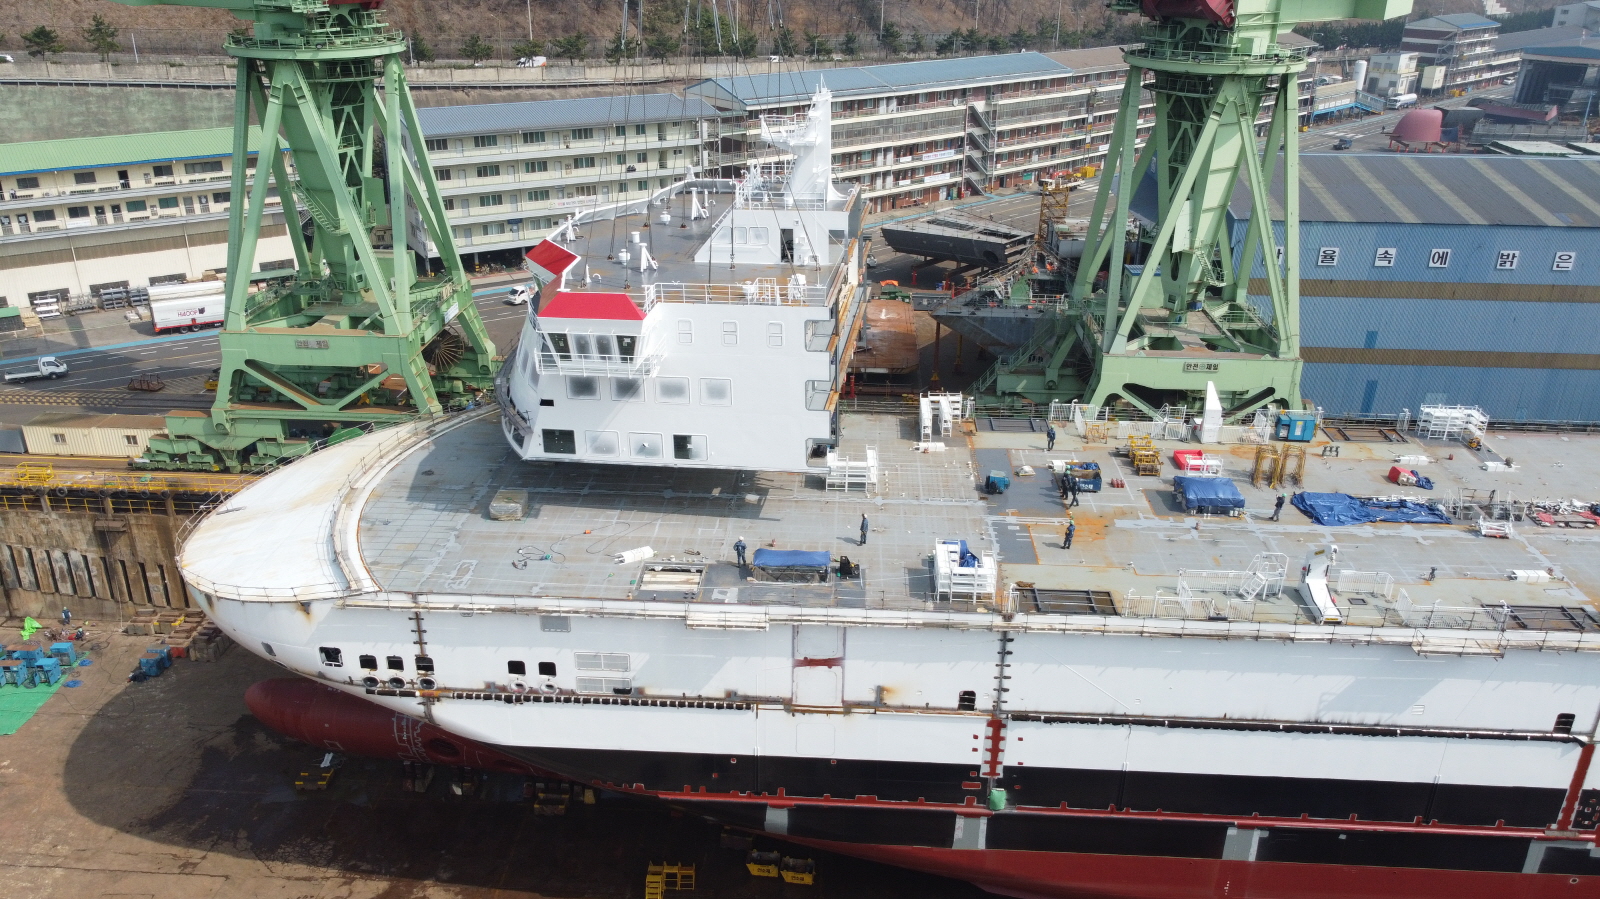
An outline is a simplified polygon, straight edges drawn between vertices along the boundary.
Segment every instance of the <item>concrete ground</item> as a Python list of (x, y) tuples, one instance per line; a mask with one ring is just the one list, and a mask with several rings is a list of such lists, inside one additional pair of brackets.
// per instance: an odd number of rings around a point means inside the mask
[(16, 735), (0, 738), (0, 881), (7, 896), (127, 899), (193, 899), (248, 896), (252, 899), (420, 899), (424, 897), (639, 897), (648, 862), (697, 863), (700, 899), (756, 899), (801, 895), (818, 899), (974, 899), (985, 894), (967, 884), (792, 847), (818, 863), (817, 884), (809, 889), (749, 876), (741, 850), (719, 848), (720, 827), (658, 804), (609, 794), (562, 817), (538, 817), (521, 797), (522, 779), (495, 774), (479, 798), (455, 796), (442, 769), (426, 795), (400, 792), (400, 762), (350, 759), (325, 793), (297, 793), (292, 779), (322, 754), (267, 730), (248, 712), (241, 697), (250, 684), (282, 672), (236, 646), (214, 664), (180, 660), (159, 679), (126, 684), (125, 676), (150, 638), (103, 634), (94, 629), (89, 642), (96, 665), (76, 670), (83, 686), (61, 690)]

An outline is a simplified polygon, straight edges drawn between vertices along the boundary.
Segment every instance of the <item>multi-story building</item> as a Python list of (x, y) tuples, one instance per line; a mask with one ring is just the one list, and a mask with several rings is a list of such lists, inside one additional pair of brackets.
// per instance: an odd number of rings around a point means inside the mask
[[(49, 317), (75, 299), (88, 305), (104, 290), (221, 276), (226, 268), (229, 206), (231, 201), (231, 128), (0, 144), (0, 305), (24, 307)], [(293, 254), (282, 212), (269, 207), (263, 221), (256, 270), (266, 272), (293, 267)], [(267, 202), (275, 207), (279, 200), (273, 190)]]
[(722, 150), (725, 175), (778, 154), (759, 140), (759, 117), (803, 111), (815, 89), (823, 83), (833, 92), (833, 163), (840, 178), (860, 185), (870, 212), (953, 198), (970, 191), (1018, 184), (1050, 171), (1096, 162), (1103, 158), (1126, 71), (1119, 48), (1097, 48), (1093, 64), (1081, 72), (1045, 54), (1026, 53), (712, 79), (690, 86), (687, 92), (724, 111)]
[(644, 198), (676, 181), (692, 177), (715, 163), (719, 112), (699, 99), (662, 94), (424, 108), (417, 110), (429, 157), (458, 249), (464, 254), (523, 249), (545, 235), (564, 218), (586, 208)]
[(1415, 92), (1419, 73), (1418, 69), (1419, 57), (1418, 52), (1401, 52), (1377, 54), (1370, 57), (1366, 77), (1366, 84), (1360, 89), (1380, 97), (1391, 97)]
[(1499, 51), (1496, 47), (1496, 38), (1501, 23), (1477, 14), (1463, 13), (1437, 16), (1408, 23), (1403, 31), (1401, 51), (1418, 53), (1418, 67), (1444, 66), (1442, 89), (1468, 91), (1482, 88), (1513, 74), (1518, 66), (1517, 54)]
[(1561, 5), (1554, 8), (1552, 23), (1552, 27), (1573, 27), (1600, 30), (1600, 0), (1587, 0), (1583, 2)]

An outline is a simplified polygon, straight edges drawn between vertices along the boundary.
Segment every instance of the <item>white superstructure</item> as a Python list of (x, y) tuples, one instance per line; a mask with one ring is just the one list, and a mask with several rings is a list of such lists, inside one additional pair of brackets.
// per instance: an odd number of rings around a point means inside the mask
[[(567, 225), (529, 252), (529, 269), (541, 285), (540, 302), (530, 313), (502, 390), (505, 436), (523, 459), (790, 471), (826, 466), (826, 452), (837, 440), (834, 413), (862, 303), (860, 276), (860, 209), (854, 189), (842, 190), (829, 180), (829, 101), (824, 89), (808, 114), (771, 123), (768, 138), (796, 153), (795, 163), (763, 166), (736, 182), (682, 182), (641, 207), (622, 207)], [(727, 204), (714, 218), (706, 202)]]

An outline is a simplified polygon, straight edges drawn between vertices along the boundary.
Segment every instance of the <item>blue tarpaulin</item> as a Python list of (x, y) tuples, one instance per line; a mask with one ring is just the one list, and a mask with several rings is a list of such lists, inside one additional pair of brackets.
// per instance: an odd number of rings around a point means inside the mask
[(1365, 500), (1341, 493), (1297, 493), (1292, 500), (1293, 505), (1321, 525), (1334, 526), (1375, 522), (1446, 524), (1451, 520), (1441, 512), (1429, 505), (1409, 500)]
[(753, 553), (752, 562), (754, 566), (768, 568), (829, 568), (831, 564), (830, 552), (822, 551), (806, 551), (759, 548)]
[(1190, 512), (1202, 511), (1215, 513), (1245, 508), (1246, 501), (1232, 481), (1226, 478), (1175, 476), (1173, 485), (1179, 492), (1186, 510)]
[(978, 557), (969, 549), (966, 540), (945, 540), (940, 543), (947, 545), (959, 545), (958, 567), (976, 567), (978, 564)]

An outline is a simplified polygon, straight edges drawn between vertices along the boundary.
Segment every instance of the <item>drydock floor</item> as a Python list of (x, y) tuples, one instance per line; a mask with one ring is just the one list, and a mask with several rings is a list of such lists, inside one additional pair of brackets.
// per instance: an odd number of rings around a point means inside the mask
[(743, 869), (744, 852), (719, 847), (720, 829), (693, 817), (678, 817), (662, 805), (611, 795), (562, 817), (536, 816), (521, 796), (521, 779), (496, 774), (484, 798), (453, 796), (441, 769), (427, 794), (402, 793), (400, 762), (350, 759), (325, 793), (297, 793), (291, 785), (296, 774), (319, 760), (322, 753), (266, 730), (244, 707), (245, 688), (283, 671), (236, 647), (213, 664), (181, 660), (159, 678), (131, 685), (124, 678), (150, 637), (118, 636), (94, 639), (96, 665), (76, 670), (84, 685), (59, 691), (15, 736), (0, 736), (0, 878), (6, 896), (75, 899), (465, 899), (639, 897), (649, 862), (697, 863), (701, 899), (761, 899), (802, 896), (818, 899), (977, 899), (984, 894), (969, 885), (823, 853), (805, 852), (819, 863), (816, 886), (798, 887), (753, 878)]

